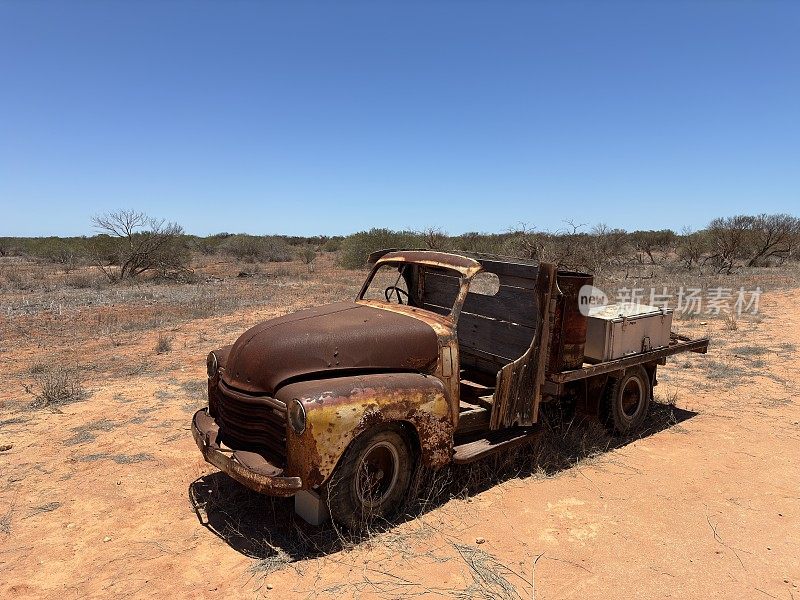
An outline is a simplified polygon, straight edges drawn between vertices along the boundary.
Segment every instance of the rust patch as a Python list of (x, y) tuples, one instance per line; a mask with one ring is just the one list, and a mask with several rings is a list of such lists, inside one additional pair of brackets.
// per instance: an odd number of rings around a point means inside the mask
[(219, 429), (213, 418), (204, 409), (195, 413), (192, 422), (192, 431), (193, 437), (205, 460), (244, 485), (258, 492), (276, 496), (291, 496), (303, 487), (303, 481), (298, 477), (284, 474), (284, 469), (272, 464), (260, 454), (248, 452), (236, 452), (231, 456), (222, 452), (218, 442)]
[(299, 477), (310, 486), (319, 485), (332, 474), (341, 457), (353, 439), (365, 431), (391, 423), (407, 423), (414, 428), (419, 439), (422, 463), (436, 468), (448, 463), (452, 455), (452, 441), (453, 425), (447, 390), (439, 379), (415, 373), (385, 373), (318, 381), (301, 382), (284, 386), (277, 395), (287, 401), (292, 397), (301, 400), (306, 408), (307, 420), (306, 430), (300, 436), (288, 431), (288, 472)]
[(470, 277), (476, 273), (481, 269), (480, 263), (474, 259), (460, 255), (434, 251), (424, 250), (404, 250), (385, 253), (380, 259), (375, 262), (376, 267), (388, 262), (403, 262), (448, 268), (455, 270), (468, 277)]

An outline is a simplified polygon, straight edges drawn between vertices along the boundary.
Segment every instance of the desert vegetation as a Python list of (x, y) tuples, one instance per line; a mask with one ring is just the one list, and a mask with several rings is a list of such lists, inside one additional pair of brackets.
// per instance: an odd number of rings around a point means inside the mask
[(419, 231), (398, 231), (380, 227), (343, 236), (293, 236), (220, 233), (204, 237), (185, 234), (181, 226), (132, 210), (121, 210), (90, 218), (96, 235), (78, 237), (0, 238), (0, 285), (22, 289), (35, 285), (36, 269), (29, 269), (27, 276), (21, 273), (20, 260), (36, 265), (49, 264), (67, 274), (80, 273), (64, 280), (71, 287), (90, 287), (98, 284), (86, 269), (91, 266), (111, 284), (138, 278), (193, 280), (193, 257), (222, 257), (248, 264), (301, 262), (311, 267), (319, 255), (330, 254), (339, 268), (354, 269), (364, 268), (369, 252), (384, 248), (420, 248), (493, 254), (552, 262), (571, 269), (588, 271), (599, 275), (613, 271), (635, 271), (643, 267), (659, 268), (668, 273), (731, 274), (742, 268), (782, 265), (797, 259), (800, 240), (800, 218), (785, 214), (740, 215), (714, 219), (701, 231), (644, 230), (628, 231), (602, 224), (591, 226), (569, 222), (555, 232), (521, 224), (502, 233), (470, 232), (451, 236), (438, 227)]

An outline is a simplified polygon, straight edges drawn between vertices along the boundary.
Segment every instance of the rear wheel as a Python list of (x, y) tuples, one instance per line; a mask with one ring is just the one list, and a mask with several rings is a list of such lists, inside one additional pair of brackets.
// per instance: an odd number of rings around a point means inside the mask
[(388, 518), (394, 514), (403, 502), (411, 480), (413, 461), (411, 447), (401, 429), (391, 428), (363, 434), (352, 442), (325, 488), (325, 497), (332, 516), (338, 522), (352, 529), (358, 529), (375, 520)]
[(604, 411), (607, 425), (613, 428), (616, 433), (624, 434), (641, 426), (648, 412), (652, 394), (652, 388), (649, 375), (643, 367), (639, 365), (628, 369), (621, 378), (609, 380), (604, 397)]

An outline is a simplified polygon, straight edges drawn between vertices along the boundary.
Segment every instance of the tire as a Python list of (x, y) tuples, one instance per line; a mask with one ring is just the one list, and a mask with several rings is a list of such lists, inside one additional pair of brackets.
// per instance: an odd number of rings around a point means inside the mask
[(604, 414), (606, 423), (615, 433), (625, 434), (640, 427), (647, 415), (652, 395), (652, 387), (649, 375), (642, 365), (627, 369), (621, 378), (608, 380), (604, 397)]
[(364, 433), (351, 443), (324, 489), (324, 496), (332, 517), (336, 522), (356, 531), (374, 521), (388, 518), (395, 514), (404, 500), (410, 484), (414, 462), (411, 447), (405, 435), (399, 427), (385, 429)]

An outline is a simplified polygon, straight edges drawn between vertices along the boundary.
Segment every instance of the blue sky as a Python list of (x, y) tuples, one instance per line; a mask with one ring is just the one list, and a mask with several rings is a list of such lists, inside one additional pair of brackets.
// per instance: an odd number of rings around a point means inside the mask
[(128, 206), (181, 223), (190, 233), (238, 232), (302, 234), (343, 234), (374, 227), (409, 228), (440, 227), (452, 233), (506, 230), (522, 222), (537, 228), (559, 229), (566, 219), (628, 228), (703, 227), (712, 217), (741, 213), (800, 211), (800, 2), (375, 2), (153, 2), (0, 0), (0, 235), (91, 234), (90, 215)]

